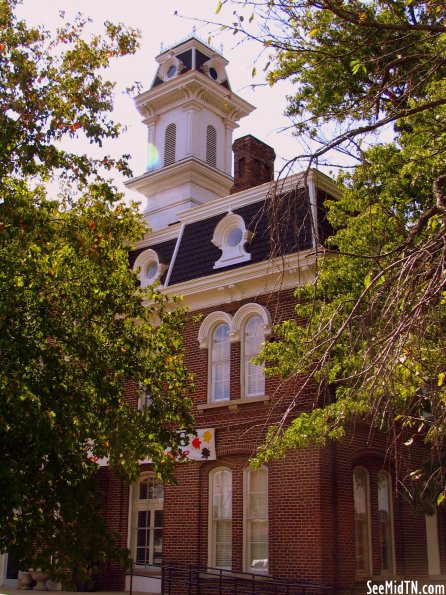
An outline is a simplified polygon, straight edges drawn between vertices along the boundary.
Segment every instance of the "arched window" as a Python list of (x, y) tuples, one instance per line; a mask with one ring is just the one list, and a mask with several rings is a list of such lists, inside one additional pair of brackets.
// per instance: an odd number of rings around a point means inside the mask
[(258, 469), (247, 468), (244, 473), (244, 524), (245, 562), (244, 564), (246, 572), (268, 572), (268, 471), (266, 467), (262, 467)]
[(367, 471), (361, 467), (356, 467), (353, 472), (354, 516), (355, 514), (355, 547), (356, 571), (358, 575), (363, 575), (370, 574), (370, 521), (369, 476)]
[(132, 538), (131, 549), (133, 558), (136, 566), (144, 567), (161, 565), (162, 561), (163, 508), (164, 493), (163, 488), (163, 484), (153, 475), (144, 474), (140, 478), (133, 486), (132, 527)]
[(206, 163), (212, 167), (216, 167), (217, 138), (217, 135), (215, 127), (211, 125), (207, 125), (206, 142)]
[(265, 396), (265, 377), (263, 371), (264, 366), (253, 364), (252, 359), (259, 354), (262, 344), (271, 332), (271, 319), (268, 310), (261, 305), (256, 303), (249, 303), (241, 307), (236, 313), (233, 318), (232, 325), (232, 333), (231, 340), (241, 342), (241, 364), (240, 368), (241, 376), (240, 380), (242, 398), (248, 397)]
[(167, 126), (165, 132), (165, 136), (164, 159), (164, 167), (175, 163), (176, 157), (176, 125), (172, 123)]
[(265, 339), (265, 332), (263, 329), (263, 321), (260, 315), (255, 314), (246, 321), (244, 329), (243, 358), (244, 376), (245, 396), (249, 397), (254, 396), (260, 396), (265, 394), (265, 377), (263, 373), (263, 365), (253, 364), (252, 359), (259, 354), (262, 344)]
[(209, 513), (209, 527), (210, 531), (209, 540), (209, 564), (211, 567), (231, 569), (232, 565), (232, 472), (226, 468), (219, 468), (212, 470), (209, 476), (209, 490), (210, 488), (209, 501), (210, 506)]
[(380, 538), (380, 548), (381, 574), (390, 574), (394, 572), (393, 536), (392, 502), (391, 485), (389, 474), (383, 470), (378, 472), (377, 476), (379, 532)]
[(211, 401), (216, 402), (229, 400), (230, 396), (230, 351), (229, 324), (222, 323), (217, 325), (213, 331), (210, 352), (210, 389)]

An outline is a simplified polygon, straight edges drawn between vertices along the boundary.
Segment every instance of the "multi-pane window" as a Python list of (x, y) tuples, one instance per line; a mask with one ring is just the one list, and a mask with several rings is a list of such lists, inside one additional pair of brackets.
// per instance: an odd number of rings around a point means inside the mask
[(253, 358), (258, 355), (265, 337), (262, 318), (258, 315), (254, 315), (249, 318), (245, 325), (244, 340), (244, 376), (245, 396), (259, 396), (264, 395), (265, 389), (265, 377), (263, 373), (263, 365), (257, 365), (252, 362)]
[(369, 481), (368, 472), (364, 469), (359, 467), (354, 470), (353, 475), (354, 508), (355, 522), (355, 547), (356, 569), (358, 574), (370, 574), (370, 519), (369, 496)]
[(266, 466), (259, 469), (247, 469), (244, 474), (245, 484), (245, 500), (244, 504), (245, 516), (244, 522), (245, 538), (245, 570), (248, 572), (267, 572), (268, 568), (268, 472)]
[(208, 124), (206, 134), (206, 163), (212, 167), (216, 167), (217, 138), (217, 135), (215, 127)]
[(213, 331), (210, 354), (211, 360), (211, 393), (212, 401), (216, 402), (229, 400), (230, 396), (230, 350), (229, 327), (226, 323), (221, 323)]
[(220, 568), (231, 569), (232, 565), (232, 474), (230, 470), (225, 468), (219, 468), (212, 471), (210, 475), (210, 556), (210, 566)]
[(133, 498), (133, 503), (132, 552), (136, 566), (156, 566), (162, 563), (163, 508), (163, 484), (154, 476), (142, 476), (140, 480), (134, 485)]
[(165, 132), (165, 136), (164, 159), (164, 167), (175, 163), (176, 155), (176, 125), (172, 123), (167, 126)]
[(381, 471), (377, 474), (378, 494), (378, 508), (379, 526), (380, 548), (381, 573), (393, 573), (393, 541), (391, 499), (391, 485), (389, 475), (386, 471)]

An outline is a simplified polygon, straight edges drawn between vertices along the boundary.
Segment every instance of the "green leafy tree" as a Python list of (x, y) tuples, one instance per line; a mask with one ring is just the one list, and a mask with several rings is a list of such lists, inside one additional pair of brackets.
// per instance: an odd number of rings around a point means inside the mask
[[(111, 120), (113, 84), (102, 77), (111, 59), (136, 51), (139, 34), (122, 26), (106, 23), (104, 36), (87, 37), (87, 21), (80, 16), (72, 23), (63, 20), (55, 38), (41, 28), (32, 28), (15, 16), (16, 0), (0, 1), (0, 388), (0, 551), (13, 551), (21, 568), (42, 567), (63, 578), (67, 568), (87, 573), (88, 565), (107, 558), (127, 562), (127, 555), (98, 513), (100, 500), (96, 487), (97, 460), (106, 456), (113, 471), (128, 481), (137, 476), (139, 460), (150, 458), (161, 478), (169, 479), (173, 460), (164, 454), (168, 446), (176, 453), (178, 438), (173, 426), (191, 428), (188, 393), (191, 379), (183, 363), (182, 329), (184, 313), (152, 288), (142, 290), (129, 266), (128, 249), (145, 233), (136, 205), (128, 206), (109, 178), (111, 169), (129, 174), (126, 157), (115, 161), (106, 154), (98, 159), (65, 148), (69, 139), (81, 136), (100, 146), (103, 140), (119, 135), (119, 126)], [(151, 396), (151, 406), (137, 411), (126, 399), (126, 389), (130, 386)], [(52, 198), (47, 182), (60, 181), (60, 195)]]
[[(295, 91), (288, 101), (288, 114), (293, 118), (297, 135), (306, 135), (314, 149), (306, 156), (311, 163), (328, 159), (333, 148), (353, 156), (359, 161), (354, 171), (340, 176), (345, 189), (341, 199), (326, 202), (327, 215), (334, 233), (323, 246), (317, 247), (318, 265), (315, 281), (297, 291), (296, 321), (288, 321), (276, 329), (280, 340), (265, 347), (263, 356), (269, 363), (268, 374), (301, 375), (317, 379), (321, 388), (319, 403), (311, 411), (301, 415), (290, 407), (288, 415), (270, 429), (268, 440), (258, 453), (257, 462), (284, 455), (286, 449), (342, 438), (354, 419), (364, 419), (387, 434), (398, 465), (400, 486), (412, 500), (429, 505), (444, 500), (446, 471), (445, 449), (446, 387), (445, 383), (446, 261), (445, 236), (446, 214), (446, 9), (444, 3), (433, 0), (378, 0), (363, 2), (355, 0), (272, 0), (227, 3), (236, 7), (231, 28), (261, 42), (270, 54), (271, 65), (267, 77), (271, 84), (288, 77), (295, 83)], [(414, 444), (425, 444), (425, 465), (413, 464)], [(380, 137), (370, 135), (375, 131), (386, 133)]]

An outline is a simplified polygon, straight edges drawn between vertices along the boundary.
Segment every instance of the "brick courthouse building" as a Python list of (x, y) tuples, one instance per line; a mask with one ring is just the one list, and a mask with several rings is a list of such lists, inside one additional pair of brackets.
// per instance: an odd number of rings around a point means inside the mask
[[(292, 214), (280, 234), (280, 242), (271, 258), (269, 210), (265, 206), (274, 169), (274, 150), (250, 135), (232, 142), (232, 134), (240, 118), (247, 116), (254, 108), (231, 91), (224, 57), (194, 37), (158, 55), (159, 67), (151, 88), (135, 100), (148, 129), (149, 159), (147, 171), (127, 184), (147, 198), (145, 214), (153, 230), (132, 253), (131, 266), (140, 268), (143, 285), (159, 280), (167, 294), (181, 294), (192, 315), (185, 334), (188, 366), (195, 375), (196, 392), (193, 397), (198, 437), (188, 446), (190, 462), (177, 465), (177, 485), (161, 485), (144, 463), (139, 481), (130, 488), (100, 469), (106, 493), (106, 513), (111, 527), (119, 531), (135, 562), (134, 591), (159, 592), (161, 563), (223, 569), (241, 576), (241, 572), (351, 588), (372, 580), (411, 578), (440, 581), (446, 573), (445, 513), (429, 517), (415, 516), (406, 502), (395, 493), (394, 472), (382, 436), (371, 439), (367, 428), (356, 427), (355, 433), (339, 444), (290, 452), (287, 457), (258, 470), (249, 469), (249, 458), (262, 442), (267, 427), (290, 403), (299, 381), (282, 383), (277, 379), (265, 379), (261, 368), (250, 363), (263, 341), (272, 340), (274, 323), (293, 317), (293, 289), (314, 276), (313, 246), (327, 233), (323, 220), (323, 198), (339, 195), (333, 180), (315, 171), (288, 179), (280, 189)], [(129, 589), (129, 578), (111, 566), (101, 574), (98, 588)], [(300, 394), (294, 411), (310, 409), (317, 400), (317, 386), (309, 385)], [(180, 592), (178, 585), (168, 583), (164, 591)], [(308, 209), (312, 209), (317, 229), (312, 229)], [(201, 313), (199, 323), (192, 316)]]

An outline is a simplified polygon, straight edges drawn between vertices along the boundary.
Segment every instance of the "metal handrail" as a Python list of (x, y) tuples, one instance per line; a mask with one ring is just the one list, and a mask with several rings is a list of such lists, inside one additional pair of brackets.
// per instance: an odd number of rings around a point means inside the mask
[(188, 564), (169, 562), (162, 565), (162, 595), (171, 595), (177, 591), (191, 595), (199, 595), (203, 590), (206, 594), (219, 595), (327, 595), (332, 595), (335, 587), (308, 581), (299, 581), (275, 577), (268, 575), (234, 571), (208, 567), (204, 568)]

